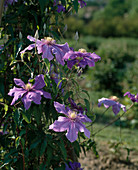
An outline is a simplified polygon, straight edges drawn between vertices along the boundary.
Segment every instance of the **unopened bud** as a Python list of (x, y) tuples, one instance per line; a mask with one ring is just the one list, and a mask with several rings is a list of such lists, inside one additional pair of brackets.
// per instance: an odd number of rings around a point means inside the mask
[(19, 32), (19, 39), (22, 40), (22, 34), (23, 33)]
[(79, 38), (78, 31), (77, 31), (74, 37), (75, 40), (77, 41)]
[(34, 38), (35, 37), (37, 40), (39, 37), (38, 30), (36, 30)]

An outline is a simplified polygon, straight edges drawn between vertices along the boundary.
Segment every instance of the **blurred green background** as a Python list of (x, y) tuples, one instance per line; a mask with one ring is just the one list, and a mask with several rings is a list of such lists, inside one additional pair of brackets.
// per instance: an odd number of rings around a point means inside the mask
[[(74, 15), (66, 15), (65, 22), (67, 30), (63, 35), (64, 39), (62, 40), (69, 42), (70, 46), (75, 47), (74, 50), (78, 50), (80, 48), (84, 48), (90, 52), (94, 52), (101, 57), (101, 61), (97, 62), (95, 67), (85, 69), (83, 75), (87, 75), (85, 77), (81, 82), (82, 87), (88, 90), (91, 98), (91, 102), (94, 106), (94, 111), (96, 116), (96, 120), (97, 124), (94, 125), (98, 128), (101, 128), (105, 124), (116, 117), (113, 113), (111, 109), (101, 117), (102, 110), (97, 109), (97, 100), (102, 97), (106, 97), (115, 96), (119, 97), (119, 101), (127, 106), (127, 109), (131, 104), (131, 100), (127, 97), (123, 97), (124, 93), (128, 91), (134, 94), (138, 94), (138, 0), (87, 0), (87, 6), (81, 9), (78, 14)], [(130, 131), (138, 128), (138, 104), (134, 104), (136, 105), (129, 111), (127, 113), (124, 118), (113, 124), (113, 126), (108, 129), (103, 131), (101, 139), (104, 140), (102, 136), (107, 136), (108, 139), (107, 133), (109, 134), (110, 129), (114, 129), (114, 126), (124, 128), (130, 128), (129, 135)], [(137, 131), (134, 131), (134, 137), (131, 132), (132, 138), (137, 136), (136, 140), (138, 140), (138, 135)], [(76, 32), (78, 32), (79, 40), (78, 38), (78, 42), (75, 37)], [(115, 138), (118, 139), (120, 138), (116, 132)], [(113, 134), (108, 138), (111, 139), (115, 133), (110, 132)], [(128, 134), (127, 129), (122, 135)], [(126, 141), (130, 139), (124, 137)]]

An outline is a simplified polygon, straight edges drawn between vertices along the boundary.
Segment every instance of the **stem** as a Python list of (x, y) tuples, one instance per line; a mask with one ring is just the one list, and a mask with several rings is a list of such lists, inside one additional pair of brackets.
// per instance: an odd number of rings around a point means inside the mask
[(118, 120), (122, 117), (123, 117), (125, 113), (134, 105), (134, 103), (132, 103), (132, 104), (127, 110), (127, 111), (125, 112), (117, 118), (114, 120), (110, 122), (102, 128), (100, 129), (91, 136), (94, 136), (101, 131), (112, 124)]
[(23, 163), (23, 170), (25, 170), (25, 160), (23, 148), (21, 142), (20, 143), (22, 151)]
[(0, 0), (0, 26), (1, 24), (2, 15), (3, 11), (4, 5), (4, 0)]
[(31, 72), (32, 74), (33, 72), (31, 69), (24, 61), (20, 60), (16, 60), (16, 62), (21, 62), (25, 64)]
[[(104, 113), (109, 109), (109, 107), (102, 113), (101, 117), (103, 117)], [(91, 124), (86, 127), (87, 128), (93, 125), (94, 124), (94, 120)]]

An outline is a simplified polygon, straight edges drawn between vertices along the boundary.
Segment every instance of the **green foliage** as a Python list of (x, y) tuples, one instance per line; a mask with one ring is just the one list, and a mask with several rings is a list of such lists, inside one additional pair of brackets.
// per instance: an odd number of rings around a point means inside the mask
[[(74, 161), (81, 151), (79, 142), (70, 143), (65, 136), (65, 133), (57, 133), (49, 130), (49, 126), (58, 118), (59, 114), (55, 109), (54, 102), (55, 101), (69, 105), (68, 99), (69, 97), (77, 99), (79, 96), (79, 92), (85, 93), (85, 97), (83, 99), (83, 104), (78, 103), (85, 109), (90, 110), (90, 104), (88, 99), (88, 95), (87, 91), (80, 89), (79, 85), (76, 79), (76, 71), (70, 71), (67, 67), (58, 64), (55, 59), (50, 62), (48, 59), (42, 59), (41, 55), (37, 53), (36, 48), (30, 52), (26, 52), (20, 55), (20, 51), (26, 47), (31, 43), (27, 38), (28, 35), (42, 39), (45, 37), (51, 37), (60, 42), (63, 33), (65, 25), (63, 24), (64, 16), (71, 12), (78, 12), (79, 6), (78, 0), (72, 1), (61, 0), (62, 3), (66, 9), (65, 13), (61, 12), (57, 13), (57, 5), (53, 5), (54, 1), (46, 0), (33, 1), (27, 0), (25, 2), (22, 0), (18, 0), (18, 2), (8, 6), (3, 13), (2, 24), (0, 30), (0, 45), (4, 45), (0, 52), (0, 76), (1, 80), (0, 85), (0, 155), (0, 169), (39, 169), (41, 170), (46, 169), (65, 169), (65, 162)], [(15, 86), (13, 79), (16, 78), (21, 79), (26, 85), (29, 78), (29, 83), (34, 84), (36, 75), (44, 74), (44, 78), (45, 86), (43, 90), (51, 94), (52, 98), (51, 100), (42, 97), (40, 106), (32, 102), (31, 107), (27, 110), (24, 109), (23, 102), (19, 99), (14, 105), (10, 105), (12, 98), (7, 95), (11, 89)], [(73, 45), (77, 48), (81, 47), (81, 43), (79, 46), (75, 40)], [(83, 22), (79, 21), (78, 23), (83, 27)], [(74, 157), (72, 157), (72, 150), (74, 153)], [(58, 75), (56, 83), (56, 74)], [(79, 134), (79, 139), (82, 137)], [(78, 31), (73, 28), (75, 32)], [(71, 152), (68, 151), (72, 148)]]
[[(117, 39), (111, 40), (113, 39), (107, 39), (109, 40), (101, 41), (101, 44), (98, 49), (97, 52), (102, 58), (101, 62), (100, 62), (93, 68), (89, 71), (91, 82), (96, 82), (93, 85), (92, 89), (94, 90), (98, 90), (99, 91), (100, 89), (105, 90), (111, 91), (112, 95), (115, 95), (122, 96), (128, 87), (126, 88), (122, 82), (127, 80), (126, 84), (128, 85), (129, 83), (128, 79), (126, 79), (126, 75), (127, 76), (131, 76), (130, 74), (128, 75), (127, 72), (129, 69), (129, 67), (132, 68), (134, 63), (137, 61), (137, 51), (135, 50), (138, 46), (138, 44), (137, 40)], [(134, 84), (133, 82), (133, 86), (137, 89), (136, 85), (137, 79), (136, 77)], [(132, 72), (133, 75), (134, 73), (137, 78), (137, 74), (136, 72)], [(133, 81), (133, 78), (131, 77), (131, 81)]]
[(97, 6), (88, 4), (90, 5), (84, 9), (80, 12), (78, 16), (68, 17), (66, 18), (65, 22), (68, 26), (68, 34), (64, 34), (66, 38), (71, 38), (73, 37), (73, 33), (77, 30), (77, 31), (81, 32), (81, 35), (85, 35), (89, 36), (89, 35), (93, 36), (112, 37), (132, 37), (137, 38), (138, 36), (138, 26), (137, 19), (138, 15), (137, 4), (137, 0), (130, 1), (128, 0), (110, 0), (112, 1), (105, 2), (99, 1), (101, 2), (97, 2)]

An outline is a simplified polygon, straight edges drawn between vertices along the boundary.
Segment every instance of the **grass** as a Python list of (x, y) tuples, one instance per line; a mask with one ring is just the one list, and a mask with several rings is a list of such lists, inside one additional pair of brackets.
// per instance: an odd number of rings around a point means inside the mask
[[(128, 147), (132, 149), (134, 149), (138, 150), (138, 133), (137, 129), (133, 129), (123, 128), (118, 127), (111, 125), (113, 126), (110, 126), (104, 129), (100, 132), (97, 135), (96, 133), (95, 139), (97, 143), (104, 142), (109, 142), (113, 140), (117, 141), (121, 141), (120, 140)], [(92, 128), (94, 133), (98, 130), (104, 127), (106, 125), (99, 123), (95, 123)]]

